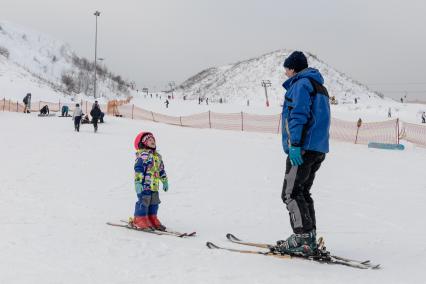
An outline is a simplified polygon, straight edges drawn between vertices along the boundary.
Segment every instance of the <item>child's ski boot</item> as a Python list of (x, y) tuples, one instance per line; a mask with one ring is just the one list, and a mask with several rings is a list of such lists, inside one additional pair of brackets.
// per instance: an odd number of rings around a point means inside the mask
[(143, 230), (153, 230), (153, 226), (154, 227), (151, 223), (148, 218), (148, 216), (136, 216), (131, 220), (131, 222), (129, 218), (129, 225), (138, 229)]
[(153, 226), (156, 230), (165, 231), (166, 229), (167, 228), (163, 225), (162, 225), (160, 221), (157, 217), (157, 215), (149, 215), (149, 220)]

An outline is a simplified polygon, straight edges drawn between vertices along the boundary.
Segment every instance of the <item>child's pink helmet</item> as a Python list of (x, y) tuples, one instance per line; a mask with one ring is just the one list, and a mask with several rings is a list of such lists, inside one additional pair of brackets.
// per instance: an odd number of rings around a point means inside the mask
[(137, 150), (143, 148), (143, 146), (146, 146), (146, 142), (149, 137), (152, 137), (155, 141), (155, 139), (154, 135), (150, 132), (140, 132), (136, 137), (134, 141), (134, 146), (135, 150)]

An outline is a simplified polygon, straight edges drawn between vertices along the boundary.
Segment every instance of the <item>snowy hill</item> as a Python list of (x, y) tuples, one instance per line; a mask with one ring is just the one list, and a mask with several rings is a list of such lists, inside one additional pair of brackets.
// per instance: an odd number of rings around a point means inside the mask
[[(93, 96), (93, 81), (94, 67), (93, 63), (86, 59), (76, 55), (68, 45), (49, 36), (8, 22), (0, 22), (0, 64), (1, 76), (4, 77), (0, 89), (7, 90), (18, 88), (15, 81), (19, 81), (19, 78), (25, 77), (30, 81), (37, 82), (43, 89), (50, 88), (52, 93), (64, 93), (70, 95), (79, 95)], [(126, 82), (119, 76), (113, 74), (103, 65), (98, 66), (98, 89), (97, 93), (98, 97), (114, 97), (118, 94), (124, 96), (129, 94), (129, 88), (130, 84)], [(25, 92), (19, 94), (19, 98), (27, 92), (39, 93), (33, 89), (34, 86), (28, 86), (33, 88), (28, 88)], [(9, 97), (13, 97), (14, 93), (6, 94)], [(17, 77), (15, 73), (21, 73), (21, 77)]]
[[(392, 152), (332, 141), (330, 152), (318, 173), (312, 191), (317, 213), (318, 234), (325, 237), (327, 248), (337, 255), (369, 260), (382, 264), (382, 270), (358, 270), (341, 266), (323, 265), (306, 261), (277, 259), (260, 255), (249, 255), (207, 250), (206, 241), (237, 248), (242, 246), (228, 243), (224, 235), (230, 231), (247, 240), (272, 243), (289, 235), (291, 230), (286, 209), (280, 198), (285, 164), (280, 138), (276, 135), (175, 127), (167, 125), (109, 117), (95, 135), (90, 125), (82, 125), (81, 133), (74, 132), (71, 120), (59, 118), (40, 118), (33, 114), (0, 112), (0, 132), (8, 139), (0, 139), (0, 172), (0, 245), (0, 283), (93, 283), (245, 283), (328, 283), (424, 283), (422, 272), (426, 266), (425, 245), (426, 231), (422, 217), (426, 196), (424, 176), (425, 150), (408, 146), (405, 151)], [(184, 231), (197, 230), (198, 237), (187, 239), (159, 236), (107, 226), (106, 221), (117, 221), (132, 215), (136, 199), (133, 182), (134, 153), (132, 147), (134, 137), (140, 130), (150, 130), (156, 135), (159, 151), (163, 156), (170, 183), (169, 193), (161, 192), (160, 219), (171, 228)], [(261, 153), (254, 160), (253, 153)]]
[[(279, 50), (254, 58), (220, 67), (215, 67), (204, 70), (182, 83), (177, 89), (190, 98), (207, 97), (218, 100), (220, 98), (230, 101), (245, 100), (249, 99), (251, 103), (258, 104), (265, 104), (265, 96), (263, 87), (261, 85), (262, 80), (269, 80), (273, 84), (269, 89), (269, 95), (271, 103), (279, 105), (282, 101), (282, 95), (283, 91), (282, 84), (286, 78), (284, 74), (283, 61), (292, 52), (287, 50)], [(383, 100), (381, 95), (371, 91), (365, 86), (353, 80), (344, 74), (336, 70), (310, 53), (306, 53), (308, 58), (309, 65), (320, 70), (325, 78), (325, 84), (328, 89), (331, 96), (335, 96), (340, 103), (344, 103), (348, 101), (352, 102), (354, 98), (376, 100)]]
[[(185, 81), (176, 88), (178, 98), (185, 96), (187, 99), (196, 100), (200, 97), (209, 98), (210, 102), (217, 103), (221, 97), (229, 105), (234, 105), (234, 111), (242, 111), (264, 113), (280, 113), (284, 91), (282, 84), (287, 78), (284, 74), (283, 61), (292, 51), (286, 50), (279, 50), (258, 57), (224, 66), (208, 68)], [(332, 105), (332, 115), (337, 118), (356, 121), (359, 117), (366, 121), (382, 121), (388, 119), (389, 108), (393, 118), (400, 118), (408, 122), (417, 123), (421, 122), (421, 115), (426, 109), (426, 104), (401, 103), (370, 90), (365, 86), (333, 68), (313, 55), (306, 52), (310, 66), (319, 69), (323, 76), (330, 95), (335, 97), (338, 103), (337, 105)], [(261, 85), (262, 80), (270, 80), (272, 86), (267, 89), (270, 103), (270, 108), (265, 108), (265, 94), (264, 89)], [(247, 100), (251, 102), (247, 107)], [(213, 109), (218, 107), (208, 107)]]

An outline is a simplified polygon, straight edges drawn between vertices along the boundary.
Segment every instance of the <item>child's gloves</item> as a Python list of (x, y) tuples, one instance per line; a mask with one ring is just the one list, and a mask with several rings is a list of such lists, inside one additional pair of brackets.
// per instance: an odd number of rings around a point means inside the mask
[(167, 192), (169, 188), (168, 183), (168, 181), (166, 180), (162, 182), (163, 187), (163, 191), (166, 192)]
[(303, 164), (303, 161), (301, 153), (301, 148), (299, 147), (294, 146), (290, 146), (289, 151), (289, 158), (293, 166), (299, 166)]

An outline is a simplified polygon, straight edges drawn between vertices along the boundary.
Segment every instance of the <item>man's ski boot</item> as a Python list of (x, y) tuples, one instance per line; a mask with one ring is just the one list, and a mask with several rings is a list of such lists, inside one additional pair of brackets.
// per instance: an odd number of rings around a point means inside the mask
[(143, 230), (153, 230), (153, 226), (154, 227), (151, 223), (148, 218), (148, 216), (136, 216), (132, 219), (129, 218), (129, 225), (138, 229)]
[(284, 240), (277, 241), (277, 245), (272, 248), (271, 247), (271, 251), (282, 254), (295, 255), (308, 257), (313, 256), (317, 254), (317, 250), (316, 233), (314, 229), (310, 232), (301, 234), (292, 234), (288, 239)]
[(153, 226), (156, 230), (165, 231), (166, 229), (167, 228), (163, 225), (162, 225), (160, 221), (157, 217), (157, 215), (150, 215), (148, 216), (149, 220)]

